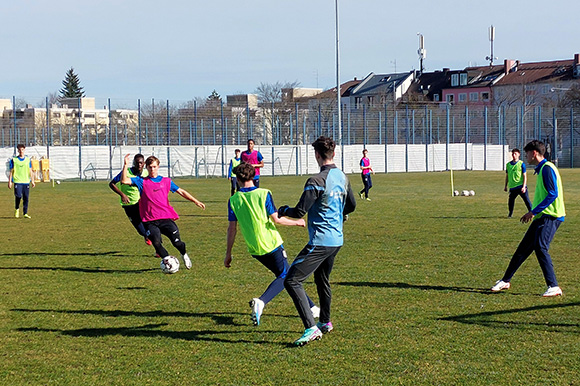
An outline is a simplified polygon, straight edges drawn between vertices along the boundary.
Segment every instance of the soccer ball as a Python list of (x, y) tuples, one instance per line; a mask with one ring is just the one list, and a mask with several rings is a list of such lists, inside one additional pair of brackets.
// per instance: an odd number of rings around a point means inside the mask
[(179, 261), (176, 257), (172, 256), (165, 256), (161, 261), (161, 262), (160, 266), (163, 273), (169, 274), (173, 274), (179, 271), (179, 267), (180, 265)]
[(56, 184), (59, 184), (60, 186), (61, 183), (59, 179), (58, 181), (57, 179)]
[(470, 190), (470, 192), (469, 192), (471, 196), (474, 196), (475, 195), (475, 191), (474, 190)]
[(454, 196), (459, 196), (459, 194), (460, 194), (458, 190), (455, 190), (453, 193)]
[(466, 190), (463, 190), (462, 192), (462, 196), (469, 196), (470, 194), (470, 192)]

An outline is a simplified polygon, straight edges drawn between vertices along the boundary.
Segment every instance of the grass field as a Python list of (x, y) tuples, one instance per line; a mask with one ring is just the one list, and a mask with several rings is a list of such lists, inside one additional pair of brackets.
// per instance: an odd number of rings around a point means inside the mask
[[(340, 252), (331, 278), (333, 289), (333, 322), (336, 330), (302, 349), (289, 346), (304, 330), (288, 295), (284, 292), (265, 308), (261, 327), (252, 326), (247, 301), (261, 294), (273, 276), (247, 253), (240, 233), (236, 242), (233, 265), (229, 270), (223, 267), (229, 189), (227, 180), (175, 180), (207, 205), (205, 212), (175, 194), (172, 201), (181, 217), (178, 223), (193, 263), (193, 270), (163, 276), (152, 250), (137, 236), (106, 182), (66, 182), (53, 188), (41, 183), (31, 193), (30, 220), (13, 218), (13, 194), (6, 187), (0, 198), (0, 222), (4, 236), (0, 251), (0, 385), (495, 385), (580, 385), (580, 255), (579, 250), (580, 170), (561, 170), (568, 214), (550, 249), (564, 297), (541, 298), (546, 286), (534, 255), (517, 272), (509, 291), (492, 295), (488, 290), (503, 273), (527, 226), (507, 217), (507, 194), (503, 192), (504, 172), (455, 172), (456, 188), (476, 190), (475, 197), (450, 197), (449, 173), (374, 175), (370, 202), (358, 201), (357, 209), (345, 226), (346, 244)], [(262, 177), (261, 185), (272, 190), (276, 205), (296, 204), (306, 177)], [(279, 228), (291, 260), (309, 239), (305, 228)], [(311, 279), (306, 288), (316, 301), (315, 289)], [(518, 198), (515, 212), (523, 214), (525, 207)], [(351, 177), (355, 189), (360, 189), (360, 177)], [(530, 175), (532, 192), (536, 180)]]

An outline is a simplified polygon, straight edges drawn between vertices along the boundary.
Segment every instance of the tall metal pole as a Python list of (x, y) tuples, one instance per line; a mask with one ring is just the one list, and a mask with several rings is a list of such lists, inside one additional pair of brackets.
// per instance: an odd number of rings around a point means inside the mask
[(338, 130), (338, 140), (341, 147), (341, 169), (344, 170), (344, 146), (342, 138), (342, 128), (341, 105), (340, 76), (340, 61), (339, 38), (339, 11), (338, 0), (335, 0), (336, 30), (336, 77), (337, 99), (337, 108)]

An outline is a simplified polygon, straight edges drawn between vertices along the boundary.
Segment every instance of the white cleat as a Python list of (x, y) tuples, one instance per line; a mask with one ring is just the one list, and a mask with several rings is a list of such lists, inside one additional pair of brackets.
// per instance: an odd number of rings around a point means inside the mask
[(185, 266), (188, 270), (192, 268), (192, 263), (187, 253), (186, 253), (182, 255), (182, 258), (184, 262)]
[(560, 287), (559, 286), (556, 286), (552, 287), (548, 287), (547, 291), (541, 296), (545, 297), (550, 297), (561, 296), (563, 293)]
[(263, 311), (264, 306), (264, 302), (258, 298), (253, 298), (249, 303), (249, 304), (252, 309), (251, 317), (254, 325), (258, 326), (259, 324), (260, 326), (261, 315)]
[(498, 280), (495, 284), (491, 289), (492, 292), (498, 292), (502, 290), (506, 290), (510, 288), (511, 286), (510, 282), (505, 282), (502, 280)]

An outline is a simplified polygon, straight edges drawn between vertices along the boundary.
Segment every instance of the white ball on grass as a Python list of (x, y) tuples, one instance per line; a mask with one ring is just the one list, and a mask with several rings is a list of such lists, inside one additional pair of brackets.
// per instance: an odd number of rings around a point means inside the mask
[(176, 257), (172, 256), (165, 256), (161, 261), (160, 266), (163, 273), (169, 274), (173, 274), (179, 271), (179, 267), (180, 265), (179, 261)]

